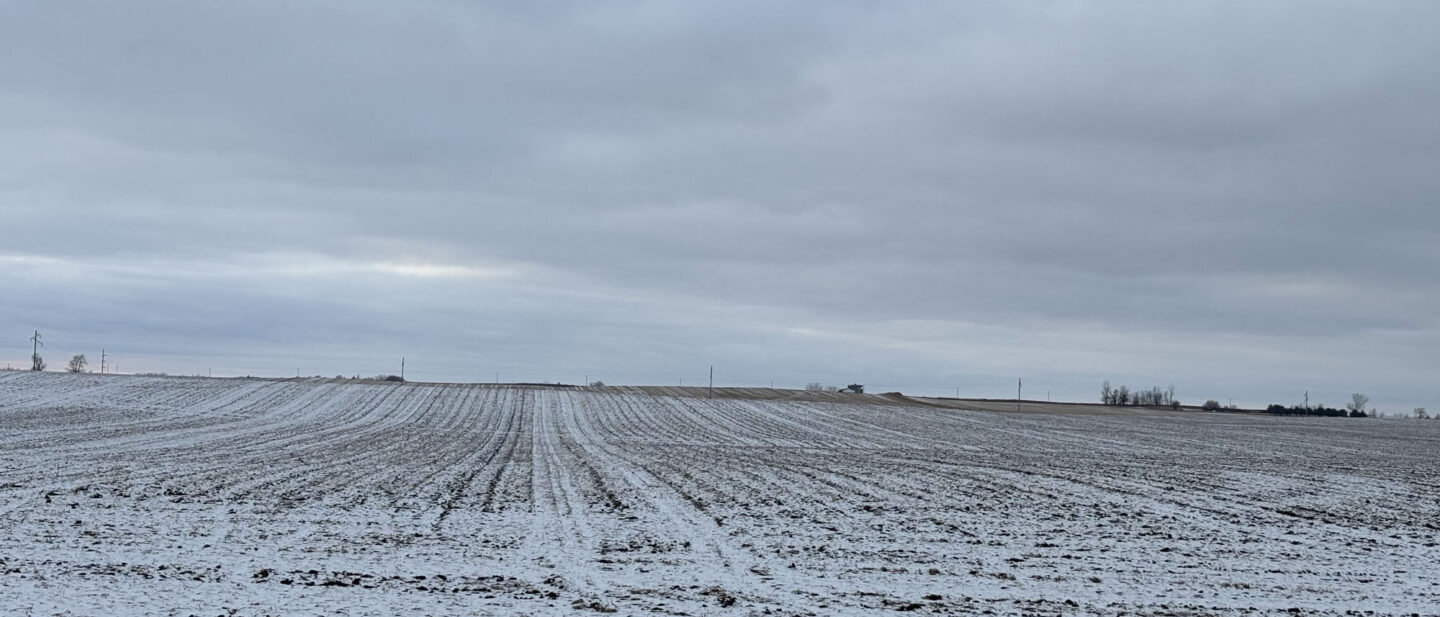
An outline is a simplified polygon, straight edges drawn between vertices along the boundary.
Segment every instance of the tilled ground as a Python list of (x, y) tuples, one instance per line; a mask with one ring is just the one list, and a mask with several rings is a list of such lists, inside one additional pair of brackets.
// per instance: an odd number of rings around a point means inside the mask
[(0, 372), (0, 610), (20, 615), (329, 615), (459, 614), (855, 615), (889, 611), (950, 614), (1437, 614), (1440, 596), (1440, 422), (1283, 418), (1201, 413), (1003, 414), (908, 404), (898, 397), (722, 390), (710, 399), (700, 390), (606, 388), (580, 389), (294, 380), (186, 379)]

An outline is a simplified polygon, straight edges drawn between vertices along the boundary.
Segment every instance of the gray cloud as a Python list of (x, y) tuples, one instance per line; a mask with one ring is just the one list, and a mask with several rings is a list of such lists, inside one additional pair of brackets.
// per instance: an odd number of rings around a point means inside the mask
[[(1193, 384), (1197, 398), (1227, 387), (1263, 403), (1298, 389), (1367, 389), (1382, 404), (1440, 406), (1432, 381), (1415, 369), (1438, 361), (1440, 182), (1436, 10), (1430, 3), (1031, 4), (564, 3), (519, 7), (456, 3), (13, 3), (0, 7), (0, 286), (0, 317), (19, 333), (43, 325), (80, 348), (118, 339), (160, 370), (221, 363), (238, 372), (290, 372), (300, 355), (320, 373), (375, 373), (390, 356), (409, 354), (441, 380), (508, 368), (518, 376), (613, 370), (617, 381), (668, 382), (716, 361), (750, 382), (866, 379), (934, 390), (968, 384), (1000, 396), (1015, 373), (1036, 375), (1083, 399), (1096, 378)], [(0, 357), (25, 359), (18, 334)]]

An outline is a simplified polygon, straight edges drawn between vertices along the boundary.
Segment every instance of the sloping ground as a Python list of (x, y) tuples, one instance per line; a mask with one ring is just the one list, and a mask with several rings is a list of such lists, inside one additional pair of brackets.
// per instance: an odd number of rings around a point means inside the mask
[(1115, 415), (1122, 416), (1176, 413), (1206, 413), (1195, 407), (1185, 407), (1173, 410), (1165, 407), (1146, 407), (1112, 406), (1097, 404), (1022, 400), (1019, 404), (1013, 399), (968, 399), (917, 397), (909, 397), (894, 394), (886, 396), (911, 404), (969, 411), (985, 411), (1001, 413), (1045, 414), (1060, 415)]
[[(613, 391), (673, 397), (783, 401), (814, 403), (833, 403), (853, 405), (897, 405), (939, 408), (968, 411), (987, 411), (1005, 413), (1107, 415), (1130, 415), (1173, 411), (1162, 407), (1149, 408), (1110, 406), (1097, 404), (1050, 402), (1023, 400), (1018, 405), (1014, 399), (968, 399), (906, 396), (899, 393), (880, 393), (860, 394), (763, 388), (725, 388), (650, 386), (619, 386), (608, 388)], [(1199, 408), (1187, 407), (1178, 411), (1188, 413), (1198, 412)]]
[(1252, 614), (1325, 613), (1434, 614), (1440, 604), (1440, 423), (1126, 411), (1125, 415), (1002, 414), (946, 409), (882, 395), (824, 395), (768, 390), (589, 388), (158, 378), (0, 372), (0, 605), (7, 613), (44, 615), (559, 614), (594, 611), (660, 615), (869, 614), (889, 610), (947, 614)]

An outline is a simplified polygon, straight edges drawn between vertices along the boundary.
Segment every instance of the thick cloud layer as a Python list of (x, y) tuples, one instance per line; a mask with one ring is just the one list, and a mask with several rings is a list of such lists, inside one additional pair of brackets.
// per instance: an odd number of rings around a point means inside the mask
[(853, 381), (915, 393), (1009, 396), (1017, 376), (1057, 397), (1091, 400), (1100, 378), (1139, 385), (1176, 383), (1182, 398), (1292, 403), (1306, 390), (1331, 405), (1359, 390), (1391, 409), (1440, 404), (1433, 370), (1440, 358), (1440, 124), (1439, 7), (1428, 3), (1302, 3), (885, 3), (548, 3), (535, 8), (455, 2), (0, 3), (0, 320), (11, 332), (0, 361), (25, 364), (30, 330), (44, 331), (51, 359), (108, 349), (130, 370), (231, 374), (391, 373), (403, 354), (417, 379), (500, 379), (665, 383), (702, 377), (713, 362), (726, 385)]

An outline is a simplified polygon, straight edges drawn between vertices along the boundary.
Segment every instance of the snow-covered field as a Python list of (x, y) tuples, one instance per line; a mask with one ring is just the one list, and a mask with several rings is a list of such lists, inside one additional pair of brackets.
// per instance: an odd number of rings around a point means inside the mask
[(8, 615), (494, 615), (605, 612), (642, 615), (867, 615), (891, 611), (956, 614), (1202, 614), (1372, 611), (1403, 614), (1440, 613), (1440, 423), (1154, 412), (1103, 415), (1009, 414), (933, 408), (884, 397), (755, 391), (610, 388), (580, 389), (292, 380), (189, 379), (0, 372), (0, 613)]

